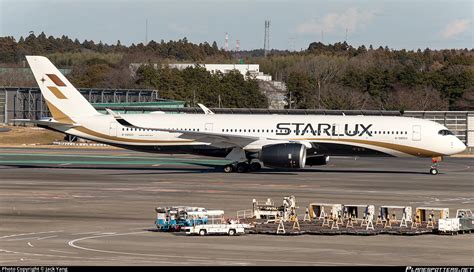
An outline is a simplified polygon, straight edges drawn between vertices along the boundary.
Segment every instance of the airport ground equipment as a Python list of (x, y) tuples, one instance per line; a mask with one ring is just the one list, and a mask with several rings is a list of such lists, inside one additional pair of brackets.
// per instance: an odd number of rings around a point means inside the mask
[(255, 199), (253, 199), (252, 204), (252, 210), (243, 210), (237, 211), (237, 217), (239, 220), (248, 219), (266, 220), (266, 222), (275, 222), (278, 218), (282, 218), (285, 221), (294, 221), (297, 216), (296, 210), (297, 210), (296, 202), (296, 198), (293, 196), (285, 196), (283, 199), (283, 205), (277, 207), (274, 202), (269, 198), (265, 201), (258, 201)]
[(255, 199), (253, 199), (252, 206), (253, 217), (256, 219), (259, 219), (274, 220), (279, 216), (280, 212), (278, 208), (270, 198), (269, 198), (265, 201), (258, 201)]
[(291, 195), (292, 196), (287, 196), (283, 198), (283, 206), (281, 207), (282, 213), (282, 217), (285, 222), (287, 221), (291, 221), (293, 222), (297, 221), (297, 213), (296, 211), (298, 207), (296, 205), (296, 199), (295, 197)]
[(325, 220), (325, 218), (327, 218), (333, 220), (337, 220), (338, 218), (343, 216), (343, 205), (341, 204), (316, 203), (315, 203), (310, 203), (308, 207), (311, 220)]
[(361, 222), (361, 224), (368, 220), (368, 219), (373, 220), (373, 217), (375, 213), (375, 207), (374, 205), (370, 205), (344, 204), (343, 207), (343, 217), (344, 219), (348, 219), (350, 218), (352, 223), (356, 223)]
[(471, 210), (469, 209), (458, 209), (456, 214), (458, 215), (456, 217), (459, 219), (460, 223), (460, 231), (464, 233), (465, 232), (471, 233), (474, 228), (474, 216)]
[(380, 206), (379, 210), (379, 214), (376, 225), (381, 223), (388, 228), (392, 227), (392, 224), (396, 224), (400, 223), (400, 227), (408, 227), (408, 222), (412, 222), (412, 207), (408, 206)]
[(197, 224), (206, 224), (208, 220), (208, 216), (222, 212), (218, 210), (216, 211), (208, 210), (201, 207), (177, 206), (171, 207), (157, 207), (155, 210), (157, 214), (157, 218), (155, 224), (159, 230), (166, 231), (179, 231), (182, 227), (191, 226)]
[(417, 223), (421, 223), (422, 224), (426, 223), (427, 227), (431, 228), (435, 228), (435, 226), (437, 223), (439, 219), (445, 219), (449, 218), (449, 208), (431, 207), (417, 207), (416, 210), (415, 215), (416, 213), (416, 219)]
[(460, 232), (465, 233), (470, 233), (474, 229), (473, 225), (474, 221), (474, 217), (472, 211), (469, 209), (458, 209), (456, 213), (456, 218), (440, 218), (438, 221), (438, 231), (442, 233), (456, 234)]
[[(238, 223), (238, 221), (232, 220), (226, 220), (224, 217), (224, 211), (216, 211), (208, 214), (208, 221), (204, 224), (197, 224), (198, 220), (194, 220), (195, 224), (188, 226), (182, 228), (185, 230), (186, 235), (198, 235), (202, 236), (209, 235), (227, 235), (232, 236), (236, 235), (245, 234), (245, 230), (251, 227), (247, 224)], [(200, 215), (197, 213), (191, 213), (190, 216), (192, 217)]]

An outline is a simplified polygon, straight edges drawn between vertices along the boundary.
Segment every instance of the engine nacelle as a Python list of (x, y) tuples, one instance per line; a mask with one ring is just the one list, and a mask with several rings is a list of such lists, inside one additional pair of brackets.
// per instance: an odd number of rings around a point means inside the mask
[(329, 156), (321, 155), (319, 156), (317, 156), (307, 157), (306, 161), (306, 165), (312, 166), (319, 165), (326, 165), (329, 161)]
[(263, 146), (260, 154), (260, 159), (265, 166), (276, 168), (304, 168), (306, 160), (306, 148), (304, 145), (296, 143), (285, 143), (281, 144), (268, 145)]

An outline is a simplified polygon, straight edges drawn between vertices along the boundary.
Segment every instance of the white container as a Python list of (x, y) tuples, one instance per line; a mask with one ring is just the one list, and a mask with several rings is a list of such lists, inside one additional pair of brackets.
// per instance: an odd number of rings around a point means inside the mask
[(460, 230), (460, 223), (459, 218), (447, 218), (445, 219), (439, 219), (438, 227), (439, 231), (448, 232), (455, 232)]

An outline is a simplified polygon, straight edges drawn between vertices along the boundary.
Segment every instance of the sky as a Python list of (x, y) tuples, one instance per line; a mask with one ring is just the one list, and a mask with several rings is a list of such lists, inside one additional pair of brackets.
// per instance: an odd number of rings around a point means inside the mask
[(236, 40), (240, 40), (240, 49), (247, 50), (264, 48), (264, 21), (270, 19), (270, 48), (294, 50), (306, 49), (311, 42), (320, 41), (326, 44), (347, 40), (352, 46), (369, 45), (411, 50), (429, 48), (435, 49), (474, 48), (473, 28), (474, 14), (474, 0), (365, 0), (271, 0), (205, 0), (201, 1), (189, 0), (138, 0), (134, 1), (116, 0), (0, 0), (0, 36), (26, 37), (32, 31), (37, 35), (42, 32), (55, 37), (66, 35), (73, 39), (78, 38), (81, 42), (85, 39), (115, 44), (119, 40), (126, 45), (144, 43), (147, 35), (148, 41), (177, 40), (185, 37), (190, 41), (195, 43), (216, 41), (219, 47), (223, 47), (226, 31), (229, 36), (229, 49), (235, 50)]

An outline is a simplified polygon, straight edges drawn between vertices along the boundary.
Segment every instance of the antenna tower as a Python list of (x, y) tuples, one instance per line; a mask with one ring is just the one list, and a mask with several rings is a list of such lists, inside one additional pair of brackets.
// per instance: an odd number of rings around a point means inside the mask
[(264, 55), (265, 57), (269, 54), (268, 53), (270, 47), (269, 42), (270, 44), (270, 20), (265, 20), (265, 28), (264, 45)]
[(226, 31), (225, 38), (225, 45), (224, 50), (227, 51), (228, 51), (228, 34)]

